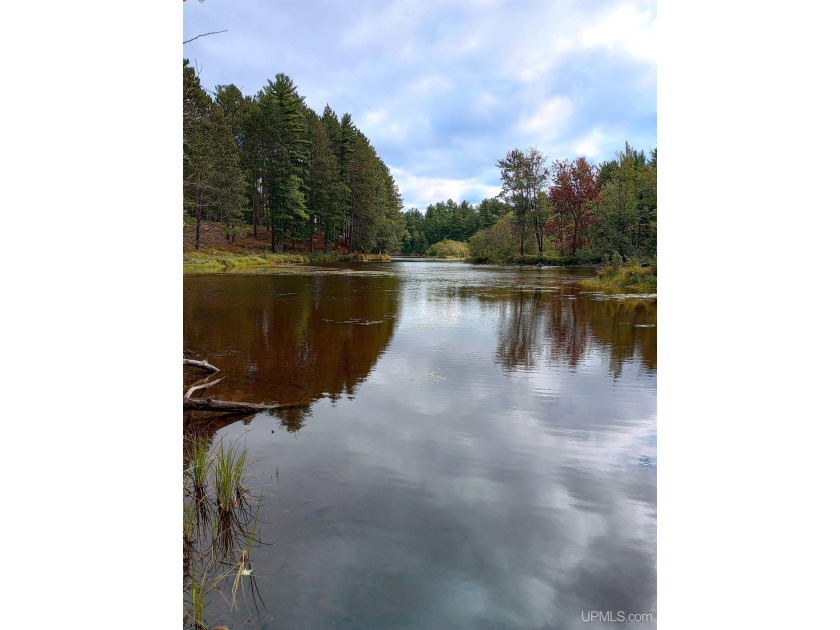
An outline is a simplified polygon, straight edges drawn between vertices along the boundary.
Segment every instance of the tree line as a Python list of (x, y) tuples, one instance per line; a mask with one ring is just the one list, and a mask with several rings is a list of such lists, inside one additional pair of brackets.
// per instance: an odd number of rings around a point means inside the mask
[(405, 213), (406, 221), (401, 250), (405, 254), (424, 254), (434, 244), (447, 239), (469, 243), (471, 257), (478, 260), (505, 260), (528, 255), (564, 257), (580, 260), (598, 260), (615, 252), (625, 257), (656, 257), (656, 195), (657, 149), (650, 150), (649, 155), (625, 143), (624, 150), (616, 152), (614, 158), (596, 165), (581, 157), (571, 160), (556, 160), (548, 167), (546, 157), (535, 147), (526, 151), (514, 149), (497, 161), (502, 187), (499, 195), (476, 204), (450, 200), (429, 205), (424, 213), (413, 207)]
[(217, 85), (211, 95), (203, 88), (194, 67), (185, 59), (183, 63), (183, 212), (185, 221), (195, 222), (195, 248), (200, 249), (201, 221), (214, 221), (222, 223), (231, 242), (261, 227), (269, 229), (273, 252), (286, 251), (291, 242), (309, 240), (310, 250), (314, 252), (316, 233), (322, 236), (324, 254), (329, 243), (358, 251), (379, 253), (398, 250), (405, 228), (401, 196), (392, 174), (347, 112), (340, 117), (328, 105), (320, 116), (307, 105), (290, 77), (278, 73), (256, 96), (246, 96), (234, 85)]

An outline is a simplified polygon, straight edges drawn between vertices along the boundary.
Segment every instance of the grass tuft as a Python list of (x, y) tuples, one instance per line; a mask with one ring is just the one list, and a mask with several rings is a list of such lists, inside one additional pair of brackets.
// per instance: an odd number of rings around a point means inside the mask
[(618, 288), (636, 288), (654, 292), (657, 287), (657, 270), (655, 260), (647, 266), (643, 267), (637, 259), (630, 259), (624, 262), (619, 254), (614, 253), (609, 263), (599, 270), (596, 277), (580, 281), (580, 287), (587, 289)]

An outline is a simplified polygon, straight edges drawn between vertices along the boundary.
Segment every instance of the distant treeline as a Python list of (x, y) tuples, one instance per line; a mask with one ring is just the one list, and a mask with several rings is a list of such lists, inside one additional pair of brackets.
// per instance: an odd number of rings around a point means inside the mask
[(340, 242), (352, 250), (378, 253), (398, 250), (405, 228), (401, 196), (389, 170), (363, 133), (353, 124), (350, 114), (337, 115), (328, 105), (320, 116), (307, 106), (290, 77), (279, 73), (256, 96), (244, 96), (235, 85), (216, 85), (212, 98), (203, 87), (188, 59), (183, 61), (183, 212), (185, 221), (196, 222), (195, 248), (200, 249), (201, 220), (223, 223), (232, 242), (263, 225), (271, 231), (273, 253), (282, 245), (284, 252), (291, 241), (309, 240), (312, 249), (316, 232), (323, 235), (323, 253), (331, 242), (336, 248)]
[(446, 239), (468, 243), (472, 259), (503, 261), (529, 255), (595, 259), (616, 252), (625, 257), (656, 257), (656, 148), (648, 155), (627, 145), (611, 159), (596, 166), (580, 156), (574, 160), (555, 160), (549, 168), (539, 149), (513, 150), (497, 163), (503, 188), (499, 196), (474, 204), (450, 200), (429, 205), (425, 213), (413, 207), (403, 214), (401, 194), (387, 166), (347, 112), (340, 118), (328, 105), (320, 116), (307, 106), (290, 77), (278, 73), (256, 96), (245, 96), (235, 85), (220, 85), (208, 94), (188, 60), (183, 60), (183, 213), (185, 221), (195, 222), (195, 248), (200, 249), (201, 221), (222, 222), (231, 241), (263, 226), (271, 231), (273, 253), (293, 242), (309, 241), (312, 250), (318, 233), (325, 254), (330, 244), (368, 253), (426, 254), (431, 246)]
[(475, 260), (509, 261), (524, 256), (594, 261), (616, 252), (625, 257), (652, 258), (656, 256), (656, 222), (657, 200), (656, 183), (657, 149), (651, 150), (649, 156), (625, 143), (624, 150), (616, 153), (614, 158), (596, 166), (580, 156), (574, 160), (555, 160), (551, 167), (546, 166), (546, 158), (535, 147), (526, 152), (516, 149), (497, 162), (502, 183), (501, 195), (473, 205), (465, 201), (457, 203), (452, 200), (429, 205), (424, 213), (413, 207), (406, 212), (405, 233), (402, 238), (402, 254), (424, 254), (434, 244), (446, 239), (469, 243), (470, 256)]

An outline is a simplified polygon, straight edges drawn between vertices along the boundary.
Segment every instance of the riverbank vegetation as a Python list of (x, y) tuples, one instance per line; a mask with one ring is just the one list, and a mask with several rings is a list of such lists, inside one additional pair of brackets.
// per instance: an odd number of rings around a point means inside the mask
[(548, 158), (535, 148), (524, 151), (515, 148), (497, 162), (502, 188), (499, 196), (474, 205), (450, 200), (429, 205), (424, 213), (412, 207), (405, 214), (406, 223), (401, 245), (401, 252), (407, 255), (426, 252), (428, 244), (448, 239), (469, 242), (469, 260), (473, 262), (519, 263), (574, 265), (598, 263), (610, 259), (614, 250), (622, 256), (649, 260), (656, 256), (656, 194), (657, 152), (655, 148), (647, 154), (625, 143), (624, 150), (616, 153), (613, 159), (595, 165), (584, 158), (557, 160), (547, 167)]
[(319, 239), (323, 255), (344, 248), (347, 252), (384, 253), (397, 250), (405, 227), (400, 193), (389, 170), (347, 112), (340, 117), (328, 105), (320, 115), (308, 107), (291, 78), (279, 73), (255, 96), (245, 96), (235, 85), (219, 85), (207, 91), (186, 59), (183, 63), (183, 222), (194, 227), (194, 250), (201, 250), (202, 222), (213, 221), (223, 225), (231, 246), (251, 232), (256, 239), (260, 228), (270, 231), (270, 252), (288, 251), (293, 242), (308, 241), (311, 255)]
[(427, 256), (439, 258), (452, 258), (465, 259), (469, 254), (469, 245), (465, 242), (460, 242), (449, 239), (445, 239), (432, 245), (426, 252)]
[(657, 270), (655, 257), (653, 262), (644, 265), (637, 259), (632, 258), (625, 261), (618, 253), (614, 252), (610, 262), (598, 270), (596, 277), (583, 279), (580, 284), (585, 289), (622, 288), (635, 288), (655, 291), (657, 287)]
[(190, 249), (198, 251), (207, 246), (207, 223), (218, 225), (225, 243), (216, 247), (235, 250), (242, 241), (249, 241), (252, 254), (258, 240), (275, 255), (284, 252), (385, 254), (398, 251), (405, 255), (427, 254), (442, 242), (468, 243), (468, 259), (475, 262), (522, 262), (533, 257), (545, 264), (585, 264), (608, 259), (614, 250), (622, 256), (648, 260), (656, 255), (657, 184), (657, 149), (646, 153), (627, 144), (611, 159), (596, 165), (583, 157), (549, 160), (536, 148), (512, 150), (496, 162), (502, 186), (499, 196), (473, 204), (448, 200), (429, 205), (424, 212), (412, 207), (403, 213), (401, 193), (387, 166), (347, 112), (340, 117), (327, 105), (321, 115), (309, 108), (290, 77), (279, 73), (255, 96), (245, 96), (233, 85), (219, 85), (207, 91), (187, 59), (183, 64), (183, 214), (185, 234), (190, 233)]
[(221, 442), (211, 448), (209, 436), (198, 433), (184, 435), (183, 505), (183, 559), (184, 627), (197, 630), (209, 628), (205, 611), (208, 599), (218, 593), (233, 608), (237, 608), (237, 596), (247, 607), (249, 598), (257, 613), (262, 602), (253, 572), (252, 550), (261, 544), (257, 531), (259, 504), (246, 485), (245, 474), (248, 465), (245, 447)]
[(193, 266), (228, 268), (235, 267), (268, 266), (282, 264), (302, 264), (326, 262), (387, 262), (391, 260), (387, 254), (366, 254), (362, 253), (346, 254), (313, 254), (305, 252), (292, 252), (273, 254), (267, 251), (257, 254), (245, 252), (234, 252), (223, 250), (217, 250), (212, 248), (199, 251), (188, 251), (183, 253), (183, 264)]

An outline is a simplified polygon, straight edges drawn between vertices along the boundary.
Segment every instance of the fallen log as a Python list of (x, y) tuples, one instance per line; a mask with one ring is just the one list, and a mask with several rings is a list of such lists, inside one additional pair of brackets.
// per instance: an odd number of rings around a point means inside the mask
[(277, 403), (264, 404), (218, 400), (210, 398), (185, 398), (183, 401), (183, 411), (209, 411), (231, 413), (248, 413), (266, 410), (287, 409), (306, 406), (306, 402), (298, 402), (281, 404)]
[(210, 364), (206, 360), (202, 361), (193, 360), (184, 358), (183, 361), (184, 366), (196, 367), (207, 371), (213, 373), (219, 372), (220, 369)]

